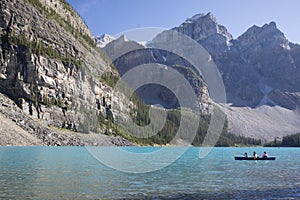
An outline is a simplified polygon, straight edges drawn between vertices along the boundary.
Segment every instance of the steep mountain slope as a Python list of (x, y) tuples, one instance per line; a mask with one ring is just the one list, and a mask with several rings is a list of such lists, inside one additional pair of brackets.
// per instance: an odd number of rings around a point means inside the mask
[(10, 99), (4, 95), (0, 93), (0, 116), (1, 120), (0, 131), (0, 146), (11, 145), (18, 145), (26, 146), (30, 145), (63, 146), (111, 146), (118, 145), (116, 146), (136, 145), (133, 143), (128, 141), (120, 136), (109, 136), (102, 134), (95, 133), (85, 134), (64, 129), (56, 128), (52, 126), (48, 126), (41, 120), (34, 119), (33, 117), (26, 114)]
[(266, 24), (262, 27), (254, 26), (250, 28), (242, 35), (234, 40), (225, 27), (218, 24), (215, 17), (211, 13), (198, 15), (186, 20), (183, 24), (173, 29), (189, 36), (195, 40), (200, 44), (211, 54), (213, 59), (221, 72), (226, 89), (228, 102), (236, 106), (247, 106), (254, 107), (265, 104), (278, 105), (290, 109), (294, 109), (300, 104), (299, 97), (300, 90), (299, 85), (300, 69), (299, 60), (296, 52), (299, 52), (299, 45), (292, 44), (286, 39), (284, 35), (276, 26), (275, 22), (271, 22), (270, 24)]
[[(220, 71), (226, 88), (227, 101), (235, 106), (249, 106), (253, 108), (262, 105), (278, 105), (293, 110), (300, 105), (300, 87), (299, 89), (300, 74), (299, 55), (300, 49), (299, 45), (291, 43), (286, 39), (284, 35), (276, 26), (275, 22), (268, 23), (262, 27), (254, 26), (250, 28), (237, 39), (233, 39), (231, 35), (224, 26), (218, 24), (216, 18), (210, 13), (206, 14), (199, 14), (189, 18), (178, 27), (172, 29), (190, 37), (199, 43), (209, 52)], [(119, 58), (115, 63), (121, 75), (129, 69), (143, 62), (156, 62), (162, 64), (166, 64), (170, 66), (177, 65), (192, 67), (189, 63), (180, 60), (169, 53), (163, 52), (157, 50), (153, 53), (145, 52), (138, 55), (131, 53), (132, 59), (128, 55), (123, 60)], [(143, 46), (131, 41), (124, 42), (124, 39), (118, 39), (108, 44), (104, 49), (110, 56), (113, 49), (117, 51), (117, 55), (122, 55), (122, 51), (126, 52), (129, 48), (131, 51), (144, 48)], [(117, 59), (113, 54), (112, 59)], [(154, 54), (155, 58), (150, 59)]]
[[(219, 24), (214, 16), (210, 13), (206, 14), (199, 14), (189, 18), (179, 26), (172, 29), (188, 36), (196, 41), (204, 47), (209, 53), (216, 64), (222, 76), (226, 91), (228, 105), (222, 107), (228, 115), (231, 129), (234, 133), (248, 136), (253, 136), (267, 140), (277, 137), (293, 133), (300, 129), (299, 123), (295, 123), (298, 119), (298, 112), (295, 111), (300, 104), (300, 45), (291, 43), (287, 40), (282, 32), (276, 26), (275, 21), (261, 27), (253, 26), (235, 40), (225, 27)], [(144, 63), (150, 62), (172, 66), (178, 65), (187, 67), (192, 70), (193, 66), (181, 58), (168, 52), (150, 49), (146, 50), (139, 50), (145, 48), (132, 41), (125, 43), (119, 39), (108, 44), (104, 49), (106, 51), (113, 46), (121, 46), (126, 49), (131, 49), (132, 51), (114, 61), (121, 75), (136, 66)], [(173, 97), (167, 99), (158, 94), (167, 94), (165, 96), (170, 97), (169, 93), (162, 89), (149, 85), (142, 88), (137, 91), (140, 97), (144, 99), (146, 103), (152, 104), (159, 103), (166, 106), (176, 107), (176, 102), (174, 105)], [(202, 84), (196, 85), (191, 84), (195, 89), (195, 91), (208, 91), (205, 82), (201, 79)], [(205, 103), (209, 98), (209, 93), (207, 92), (204, 98), (199, 98), (199, 102)], [(290, 116), (283, 120), (283, 115)], [(260, 121), (258, 128), (256, 119)], [(137, 45), (134, 50), (132, 45)], [(280, 122), (275, 126), (276, 121)]]
[[(206, 85), (198, 71), (194, 67), (193, 65), (183, 58), (170, 52), (161, 49), (153, 48), (139, 44), (138, 42), (128, 40), (124, 35), (107, 44), (103, 49), (106, 53), (113, 61), (114, 66), (116, 67), (121, 76), (122, 76), (135, 67), (151, 63), (157, 64), (161, 66), (161, 70), (166, 72), (169, 69), (173, 69), (182, 74), (194, 89), (197, 96), (199, 109), (205, 113), (209, 112), (211, 102)], [(178, 100), (172, 91), (167, 88), (157, 84), (147, 84), (137, 89), (136, 93), (146, 104), (153, 105), (159, 104), (168, 109), (180, 107)], [(180, 86), (178, 83), (178, 90)]]
[[(227, 98), (227, 102), (232, 104), (232, 109), (226, 107), (225, 110), (229, 116), (230, 124), (233, 132), (242, 135), (259, 137), (269, 140), (274, 137), (281, 136), (293, 133), (300, 129), (299, 123), (295, 123), (299, 115), (295, 110), (300, 104), (300, 93), (299, 80), (300, 74), (299, 55), (299, 45), (291, 43), (286, 39), (284, 35), (276, 26), (275, 21), (261, 27), (255, 26), (249, 28), (246, 32), (236, 39), (233, 39), (226, 29), (226, 28), (218, 24), (214, 16), (210, 13), (203, 15), (196, 15), (179, 26), (173, 29), (189, 36), (195, 40), (200, 44), (211, 54), (214, 61), (221, 72), (226, 89)], [(259, 109), (258, 107), (264, 105), (277, 105), (284, 108), (274, 107)], [(242, 108), (237, 107), (249, 107), (258, 109)], [(259, 125), (255, 119), (260, 119)], [(276, 126), (277, 121), (281, 122)], [(284, 118), (285, 115), (290, 117)]]
[(271, 22), (270, 24), (266, 24), (262, 27), (253, 26), (237, 39), (240, 51), (243, 57), (259, 76), (259, 82), (257, 83), (264, 94), (269, 100), (267, 103), (275, 104), (293, 110), (300, 105), (300, 86), (299, 88), (300, 80), (300, 66), (297, 60), (299, 56), (295, 54), (299, 48), (299, 46), (291, 43), (287, 40), (282, 32), (278, 30), (275, 23)]
[(104, 133), (106, 128), (102, 126), (105, 121), (107, 107), (115, 100), (122, 101), (122, 94), (112, 94), (112, 88), (101, 77), (108, 73), (118, 76), (108, 63), (102, 58), (102, 54), (96, 46), (95, 40), (85, 23), (65, 0), (5, 0), (0, 2), (0, 91), (11, 99), (26, 113), (34, 118), (38, 118), (43, 124), (66, 128), (87, 133), (91, 131), (98, 133)]

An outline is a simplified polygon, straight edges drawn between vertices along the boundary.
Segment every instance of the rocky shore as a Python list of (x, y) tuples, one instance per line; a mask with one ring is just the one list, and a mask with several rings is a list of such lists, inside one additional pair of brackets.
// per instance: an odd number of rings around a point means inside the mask
[(29, 145), (42, 146), (131, 146), (135, 145), (135, 144), (119, 136), (108, 136), (103, 134), (99, 134), (93, 133), (87, 134), (60, 129), (46, 126), (40, 121), (31, 117), (26, 114), (11, 100), (4, 95), (0, 93), (0, 122), (1, 120), (0, 129), (0, 146), (7, 146), (11, 145), (16, 146), (25, 146)]

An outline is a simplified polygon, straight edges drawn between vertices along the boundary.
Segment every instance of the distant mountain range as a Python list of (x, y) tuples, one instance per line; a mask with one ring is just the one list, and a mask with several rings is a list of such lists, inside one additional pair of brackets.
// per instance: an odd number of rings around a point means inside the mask
[[(283, 116), (277, 113), (294, 112), (300, 104), (300, 45), (289, 42), (284, 35), (277, 27), (275, 22), (271, 22), (260, 27), (254, 25), (235, 40), (225, 27), (217, 23), (216, 18), (210, 13), (206, 14), (199, 14), (189, 18), (179, 26), (172, 29), (188, 36), (202, 45), (211, 56), (213, 60), (216, 64), (222, 76), (226, 90), (227, 99), (227, 103), (236, 108), (233, 113), (226, 105), (224, 109), (231, 117), (231, 124), (234, 129), (235, 133), (249, 135), (258, 137), (263, 133), (265, 139), (269, 139), (278, 135), (283, 135), (290, 134), (300, 129), (300, 125), (294, 123), (290, 126), (289, 121), (283, 122), (277, 130), (276, 120)], [(188, 63), (174, 55), (168, 54), (160, 50), (150, 50), (134, 41), (125, 40), (123, 36), (107, 44), (102, 48), (111, 55), (111, 49), (117, 45), (123, 49), (132, 49), (134, 45), (138, 51), (133, 51), (113, 61), (121, 75), (135, 66), (152, 61), (172, 67), (179, 66), (185, 66), (192, 70), (192, 66)], [(258, 131), (251, 125), (249, 130), (241, 128), (241, 124), (237, 125), (239, 120), (236, 116), (245, 111), (238, 108), (248, 107), (252, 110), (262, 107), (259, 112), (255, 112), (257, 116), (261, 114), (266, 106), (277, 107), (269, 114), (275, 116), (271, 121), (265, 116), (261, 122), (262, 130)], [(165, 102), (168, 107), (174, 107), (174, 97), (163, 88), (157, 88), (157, 86), (146, 86), (136, 93), (143, 98), (146, 103), (152, 104)], [(199, 98), (199, 104), (208, 105), (210, 101), (209, 94), (202, 91), (207, 91), (206, 85), (200, 74), (197, 78), (202, 84), (193, 85)], [(275, 130), (267, 128), (271, 125), (269, 124), (265, 128), (265, 121), (269, 121), (268, 123), (274, 123)], [(291, 118), (297, 119), (298, 115), (294, 113)], [(285, 124), (289, 127), (282, 129)], [(181, 71), (184, 75), (188, 72)]]
[[(253, 108), (262, 105), (276, 105), (293, 110), (297, 108), (300, 104), (300, 45), (289, 42), (281, 31), (277, 27), (275, 21), (260, 27), (254, 25), (243, 34), (236, 39), (234, 39), (224, 26), (218, 24), (215, 17), (210, 13), (207, 14), (199, 14), (189, 18), (179, 26), (172, 29), (189, 36), (203, 46), (211, 55), (214, 61), (217, 65), (222, 75), (226, 90), (228, 103), (231, 103), (236, 106), (249, 106)], [(106, 50), (118, 42), (120, 46), (121, 39), (114, 40), (112, 36), (105, 35), (102, 40), (97, 40), (98, 45)], [(127, 48), (130, 43), (131, 47), (135, 41), (128, 41), (124, 43), (122, 48)], [(159, 59), (161, 63), (166, 63), (170, 65), (170, 62)], [(135, 64), (126, 62), (127, 66), (133, 67)], [(114, 41), (106, 47), (107, 41)], [(122, 66), (122, 70), (127, 67)]]

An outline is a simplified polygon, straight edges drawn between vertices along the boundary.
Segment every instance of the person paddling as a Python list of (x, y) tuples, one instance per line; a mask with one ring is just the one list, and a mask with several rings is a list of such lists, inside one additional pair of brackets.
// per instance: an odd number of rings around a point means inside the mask
[(258, 157), (255, 151), (253, 153), (253, 158), (256, 159)]
[(262, 155), (263, 158), (268, 158), (268, 155), (265, 151)]

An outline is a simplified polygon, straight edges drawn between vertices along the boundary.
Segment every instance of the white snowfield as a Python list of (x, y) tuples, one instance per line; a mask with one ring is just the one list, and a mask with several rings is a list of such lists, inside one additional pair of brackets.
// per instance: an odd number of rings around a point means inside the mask
[(220, 106), (227, 115), (229, 121), (229, 125), (230, 131), (238, 135), (241, 135), (269, 141), (273, 140), (277, 137), (281, 137), (292, 134), (299, 133), (300, 131), (300, 114), (299, 110), (294, 111), (277, 106), (272, 107), (266, 105), (260, 106), (256, 108), (242, 107), (233, 107), (229, 104), (221, 104)]
[(116, 39), (112, 36), (108, 34), (102, 34), (104, 35), (95, 37), (97, 45), (97, 47), (102, 48), (104, 48), (106, 45)]

